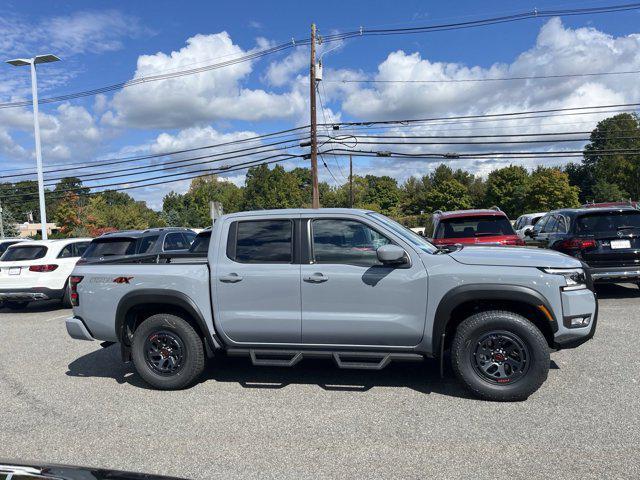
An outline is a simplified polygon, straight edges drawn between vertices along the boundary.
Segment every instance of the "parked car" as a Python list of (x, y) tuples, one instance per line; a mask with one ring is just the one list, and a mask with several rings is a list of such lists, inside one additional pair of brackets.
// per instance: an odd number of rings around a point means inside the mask
[(111, 480), (115, 479), (122, 480), (181, 480), (177, 477), (160, 476), (153, 474), (128, 472), (124, 471), (101, 468), (41, 463), (17, 461), (0, 460), (0, 479), (5, 480)]
[(8, 247), (17, 243), (28, 241), (28, 239), (22, 238), (3, 238), (1, 239), (0, 240), (0, 257), (1, 257)]
[(597, 203), (596, 202), (590, 203), (586, 203), (581, 206), (584, 208), (591, 208), (614, 207), (621, 207), (630, 206), (634, 208), (638, 208), (638, 202), (629, 200), (627, 201), (601, 202)]
[(189, 248), (189, 253), (200, 254), (206, 255), (208, 251), (211, 235), (211, 228), (209, 227), (204, 229), (196, 235), (194, 240)]
[(640, 282), (640, 211), (630, 206), (621, 207), (594, 207), (575, 209), (563, 209), (550, 212), (541, 219), (530, 233), (529, 243), (536, 246), (553, 249), (577, 258), (587, 265), (594, 282), (621, 282), (625, 281)]
[(181, 255), (161, 254), (169, 262), (141, 265), (127, 258), (112, 263), (78, 264), (70, 279), (73, 316), (66, 320), (68, 335), (77, 339), (119, 342), (124, 361), (132, 360), (141, 377), (157, 389), (178, 389), (192, 384), (203, 371), (206, 358), (223, 353), (248, 356), (254, 365), (291, 366), (308, 357), (332, 358), (340, 368), (381, 369), (391, 361), (416, 361), (427, 357), (439, 359), (442, 369), (445, 350), (450, 350), (453, 368), (459, 378), (475, 395), (492, 400), (521, 400), (536, 391), (548, 376), (551, 349), (574, 348), (593, 337), (597, 320), (597, 303), (580, 261), (555, 252), (531, 249), (525, 251), (492, 246), (459, 247), (443, 250), (394, 221), (373, 211), (346, 209), (295, 209), (236, 213), (220, 217), (212, 228), (208, 256), (180, 265)]
[(439, 210), (433, 213), (433, 236), (432, 240), (435, 245), (473, 244), (516, 245), (524, 245), (524, 241), (518, 237), (505, 213), (496, 207), (488, 209), (449, 211), (445, 212)]
[(0, 259), (0, 300), (3, 306), (13, 309), (25, 308), (30, 301), (61, 299), (66, 306), (71, 306), (67, 285), (67, 281), (76, 263), (90, 242), (90, 238), (54, 240), (22, 242), (9, 246)]
[(521, 240), (526, 240), (526, 232), (532, 229), (540, 218), (542, 218), (547, 212), (540, 212), (536, 213), (522, 214), (515, 222), (513, 226), (516, 233)]
[(197, 234), (188, 228), (168, 227), (166, 228), (153, 228), (145, 230), (118, 231), (104, 234), (92, 241), (82, 257), (81, 263), (98, 261), (133, 255), (148, 255), (166, 252), (187, 252)]

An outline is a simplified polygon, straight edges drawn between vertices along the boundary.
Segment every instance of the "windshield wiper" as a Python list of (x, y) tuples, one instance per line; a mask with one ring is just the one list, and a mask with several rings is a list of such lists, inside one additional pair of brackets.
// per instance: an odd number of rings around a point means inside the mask
[(502, 234), (497, 233), (485, 232), (481, 232), (479, 233), (475, 233), (474, 235), (475, 237), (482, 236), (498, 236)]
[(640, 227), (640, 226), (624, 225), (622, 225), (617, 227), (617, 230), (634, 229), (639, 229)]

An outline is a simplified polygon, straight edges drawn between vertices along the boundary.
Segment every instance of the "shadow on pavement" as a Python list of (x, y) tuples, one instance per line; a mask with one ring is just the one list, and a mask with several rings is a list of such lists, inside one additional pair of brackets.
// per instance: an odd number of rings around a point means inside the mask
[(600, 284), (596, 285), (596, 292), (599, 299), (613, 299), (636, 298), (640, 297), (640, 289), (637, 285), (628, 283), (624, 284), (616, 284), (612, 283), (610, 284)]
[(16, 309), (11, 309), (0, 305), (0, 313), (15, 314), (21, 313), (42, 312), (46, 312), (66, 309), (64, 308), (60, 300), (46, 300), (42, 301), (31, 302), (26, 306), (22, 308)]
[[(469, 399), (474, 399), (454, 377), (451, 371), (445, 371), (445, 378), (440, 378), (438, 361), (427, 359), (423, 362), (392, 363), (383, 370), (377, 371), (339, 369), (332, 361), (308, 359), (291, 368), (277, 367), (253, 366), (247, 358), (233, 358), (222, 355), (208, 362), (200, 383), (210, 381), (239, 383), (243, 388), (264, 389), (281, 389), (293, 384), (316, 385), (326, 391), (366, 392), (375, 387), (404, 387), (423, 393), (435, 393)], [(101, 348), (78, 358), (69, 364), (66, 375), (74, 377), (91, 378), (112, 378), (119, 384), (127, 383), (140, 388), (150, 388), (135, 371), (132, 363), (124, 364), (120, 358), (119, 345), (114, 345), (107, 348)]]

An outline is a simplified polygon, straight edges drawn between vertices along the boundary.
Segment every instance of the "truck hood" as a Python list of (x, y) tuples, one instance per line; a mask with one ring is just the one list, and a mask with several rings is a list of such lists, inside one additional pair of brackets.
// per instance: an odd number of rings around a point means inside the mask
[(450, 253), (451, 257), (460, 263), (471, 265), (502, 266), (531, 267), (564, 268), (575, 268), (583, 266), (580, 261), (572, 257), (558, 252), (534, 248), (516, 247), (488, 246), (464, 246), (458, 250)]

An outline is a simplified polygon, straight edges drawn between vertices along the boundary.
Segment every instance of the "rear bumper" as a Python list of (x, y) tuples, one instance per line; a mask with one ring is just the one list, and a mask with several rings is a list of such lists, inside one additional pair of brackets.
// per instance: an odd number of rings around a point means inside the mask
[(0, 289), (0, 301), (33, 301), (55, 299), (61, 299), (64, 294), (64, 289), (56, 290), (58, 289), (51, 289), (44, 287), (34, 287), (32, 288), (6, 289)]
[(84, 322), (80, 317), (68, 317), (65, 322), (67, 331), (70, 336), (75, 339), (82, 340), (93, 341), (94, 339)]
[(589, 272), (594, 282), (602, 283), (609, 282), (640, 281), (640, 268), (634, 267), (590, 267)]

